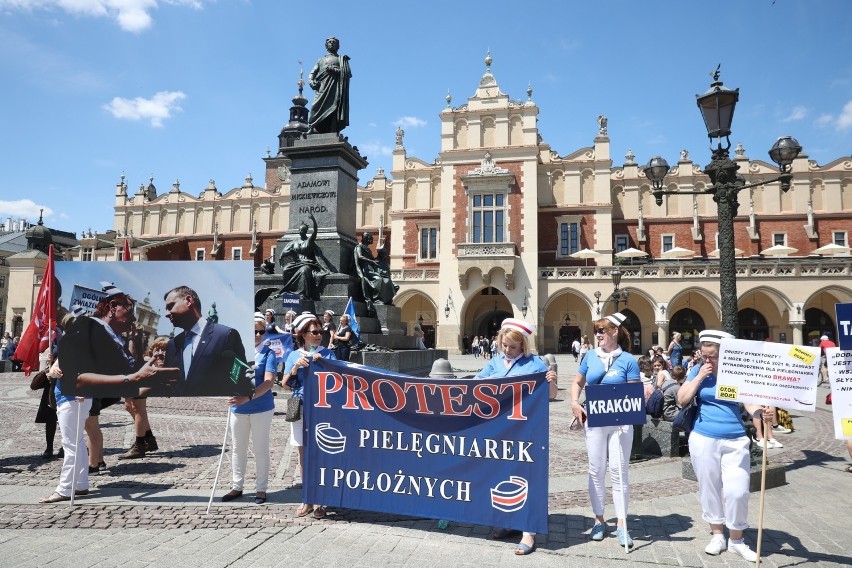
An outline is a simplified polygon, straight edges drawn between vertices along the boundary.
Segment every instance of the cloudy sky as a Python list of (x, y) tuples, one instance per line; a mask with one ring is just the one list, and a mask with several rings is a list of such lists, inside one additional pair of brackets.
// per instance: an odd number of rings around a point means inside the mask
[(200, 193), (212, 178), (221, 192), (241, 185), (248, 174), (261, 186), (267, 148), (275, 152), (279, 130), (287, 122), (302, 60), (306, 74), (324, 51), (324, 39), (332, 34), (341, 40), (341, 52), (352, 57), (351, 125), (343, 132), (371, 163), (360, 177), (363, 184), (381, 167), (389, 173), (396, 127), (404, 128), (407, 154), (431, 162), (440, 152), (440, 114), (449, 92), (456, 107), (472, 95), (485, 69), (483, 59), (490, 49), (493, 73), (502, 91), (517, 100), (526, 100), (528, 85), (540, 110), (539, 126), (544, 139), (561, 156), (592, 144), (600, 113), (608, 117), (614, 164), (621, 164), (628, 149), (643, 163), (657, 153), (674, 162), (683, 148), (700, 164), (709, 161), (706, 134), (693, 97), (709, 88), (709, 73), (721, 62), (724, 84), (741, 90), (731, 141), (743, 144), (750, 158), (768, 160), (766, 152), (779, 135), (795, 135), (811, 159), (824, 164), (852, 153), (852, 36), (837, 25), (852, 22), (852, 1), (765, 0), (700, 2), (626, 1), (572, 2), (342, 1), (308, 2), (244, 0), (0, 0), (0, 74), (4, 85), (0, 117), (0, 216), (36, 221), (41, 207), (50, 226), (72, 231), (112, 229), (114, 190), (123, 172), (132, 193), (152, 176), (159, 191), (167, 191), (177, 179), (185, 192)]

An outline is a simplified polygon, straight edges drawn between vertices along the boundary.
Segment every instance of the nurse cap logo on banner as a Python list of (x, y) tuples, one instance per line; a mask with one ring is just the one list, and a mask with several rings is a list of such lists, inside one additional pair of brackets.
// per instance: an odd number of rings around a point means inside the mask
[(535, 329), (535, 326), (523, 320), (515, 318), (505, 318), (501, 325), (501, 329), (511, 329), (517, 331), (526, 337), (531, 336)]

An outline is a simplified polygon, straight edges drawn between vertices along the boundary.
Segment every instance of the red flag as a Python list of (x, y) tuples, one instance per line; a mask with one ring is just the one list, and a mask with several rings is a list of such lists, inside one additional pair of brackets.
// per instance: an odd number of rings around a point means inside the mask
[(129, 242), (127, 238), (125, 238), (122, 259), (124, 261), (131, 261), (132, 259), (130, 247)]
[(54, 280), (54, 254), (53, 245), (50, 245), (47, 263), (37, 298), (34, 304), (32, 318), (30, 323), (25, 330), (13, 358), (22, 362), (22, 368), (27, 376), (39, 367), (38, 357), (41, 352), (51, 347), (55, 336), (56, 304)]

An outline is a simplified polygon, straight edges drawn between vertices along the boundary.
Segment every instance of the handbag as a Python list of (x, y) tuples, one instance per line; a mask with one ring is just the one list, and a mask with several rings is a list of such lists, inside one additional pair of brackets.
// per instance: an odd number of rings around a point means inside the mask
[(31, 390), (39, 390), (44, 388), (48, 386), (50, 382), (47, 376), (47, 371), (40, 371), (35, 374), (31, 380), (31, 384), (30, 386)]
[(678, 429), (684, 432), (688, 435), (692, 429), (698, 414), (699, 406), (699, 397), (696, 395), (687, 405), (682, 408), (675, 417), (672, 422), (673, 427)]
[(287, 406), (285, 414), (285, 421), (290, 422), (295, 422), (300, 420), (302, 416), (302, 400), (300, 397), (292, 396), (287, 400)]

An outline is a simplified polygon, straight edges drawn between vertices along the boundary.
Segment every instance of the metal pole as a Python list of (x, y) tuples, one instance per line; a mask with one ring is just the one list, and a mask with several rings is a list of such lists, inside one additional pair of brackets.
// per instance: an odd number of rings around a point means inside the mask
[(728, 150), (720, 145), (713, 153), (711, 164), (704, 169), (713, 183), (713, 195), (718, 207), (718, 239), (720, 266), (720, 292), (722, 319), (722, 328), (737, 337), (738, 331), (738, 323), (734, 221), (738, 207), (737, 195), (740, 188), (736, 185), (736, 171), (739, 167), (729, 158)]

